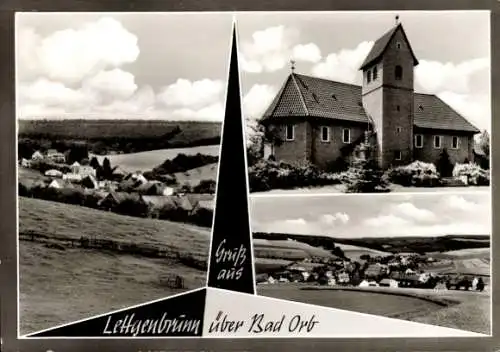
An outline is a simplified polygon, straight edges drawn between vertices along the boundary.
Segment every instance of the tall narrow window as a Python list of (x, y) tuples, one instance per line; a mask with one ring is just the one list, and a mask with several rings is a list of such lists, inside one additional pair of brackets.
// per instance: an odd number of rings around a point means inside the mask
[(402, 152), (398, 150), (399, 151), (395, 151), (395, 160), (402, 160)]
[(294, 139), (294, 134), (295, 126), (293, 125), (287, 125), (286, 128), (286, 140), (289, 141), (293, 141)]
[(343, 129), (343, 143), (350, 143), (351, 141), (350, 129)]
[(368, 70), (367, 73), (367, 83), (370, 83), (371, 81), (371, 70)]
[(402, 132), (402, 128), (401, 127), (397, 127), (396, 130), (396, 131), (398, 134)]
[(403, 70), (401, 66), (399, 65), (398, 64), (395, 68), (395, 79), (398, 80), (402, 80), (403, 72)]
[(373, 81), (377, 80), (378, 76), (377, 66), (376, 65), (373, 69)]
[(459, 147), (459, 138), (457, 136), (453, 136), (452, 139), (452, 149), (458, 149)]
[(321, 129), (321, 141), (324, 142), (329, 142), (330, 140), (330, 130), (328, 126), (322, 126)]
[(401, 43), (399, 42), (398, 41), (396, 45), (397, 49), (401, 49)]
[(437, 149), (441, 148), (441, 136), (434, 136), (434, 148), (439, 148)]
[(423, 136), (424, 135), (418, 134), (416, 135), (415, 136), (415, 147), (418, 148), (423, 148)]

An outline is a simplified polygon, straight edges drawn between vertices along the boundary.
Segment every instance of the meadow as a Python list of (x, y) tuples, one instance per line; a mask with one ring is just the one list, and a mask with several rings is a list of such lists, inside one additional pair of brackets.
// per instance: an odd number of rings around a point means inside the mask
[(118, 241), (124, 243), (159, 246), (171, 254), (165, 258), (157, 259), (112, 252), (66, 247), (49, 248), (44, 243), (20, 241), (20, 287), (21, 333), (27, 333), (133, 305), (164, 297), (183, 290), (172, 289), (161, 284), (166, 275), (181, 275), (185, 282), (185, 290), (201, 287), (205, 282), (205, 271), (183, 264), (176, 256), (186, 255), (207, 259), (210, 231), (206, 228), (160, 220), (144, 219), (119, 215), (112, 213), (71, 205), (28, 198), (19, 197), (19, 232), (20, 236), (34, 232), (45, 237), (47, 242), (52, 240), (71, 239), (78, 240), (81, 236)]
[(117, 154), (95, 155), (91, 154), (90, 157), (96, 156), (101, 165), (105, 157), (108, 158), (112, 166), (118, 166), (123, 170), (127, 172), (133, 172), (140, 171), (142, 172), (149, 171), (158, 166), (168, 159), (174, 159), (178, 154), (195, 155), (199, 153), (206, 155), (217, 156), (219, 155), (220, 145), (210, 145), (206, 146), (201, 146), (185, 148), (177, 148), (154, 150), (135, 153)]

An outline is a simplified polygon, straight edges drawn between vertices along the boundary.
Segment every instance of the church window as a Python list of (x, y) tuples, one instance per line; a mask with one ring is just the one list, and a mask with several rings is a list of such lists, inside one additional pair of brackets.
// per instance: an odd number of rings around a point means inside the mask
[(397, 49), (401, 49), (401, 44), (402, 43), (398, 42), (396, 44)]
[(324, 142), (329, 142), (330, 140), (330, 130), (328, 126), (322, 126), (321, 129), (321, 141)]
[(453, 136), (452, 139), (452, 149), (458, 149), (459, 147), (459, 138), (457, 136)]
[(348, 128), (344, 129), (343, 130), (343, 135), (342, 133), (343, 139), (343, 143), (347, 143), (346, 144), (351, 142), (351, 138), (350, 129), (346, 129)]
[(418, 134), (416, 135), (415, 136), (415, 147), (418, 148), (423, 148), (423, 136), (424, 135)]
[(395, 79), (398, 80), (402, 80), (403, 72), (403, 70), (401, 66), (399, 65), (398, 64), (395, 68)]
[(441, 136), (434, 136), (434, 148), (438, 148), (437, 149), (441, 148)]
[(368, 70), (367, 73), (367, 83), (370, 83), (371, 81), (371, 70)]
[(398, 150), (399, 151), (395, 151), (395, 160), (402, 160), (402, 152)]
[(286, 140), (289, 141), (293, 141), (294, 139), (294, 134), (295, 126), (293, 125), (287, 125), (286, 128)]
[(377, 66), (376, 65), (373, 69), (373, 81), (377, 80), (378, 76)]

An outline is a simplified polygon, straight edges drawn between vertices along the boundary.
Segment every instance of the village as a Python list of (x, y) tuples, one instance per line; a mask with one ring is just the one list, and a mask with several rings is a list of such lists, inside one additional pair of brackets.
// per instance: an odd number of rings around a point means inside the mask
[(379, 256), (371, 257), (367, 254), (361, 256), (357, 262), (346, 258), (324, 259), (320, 258), (308, 259), (293, 263), (283, 269), (258, 275), (257, 284), (275, 284), (302, 283), (312, 285), (350, 287), (370, 287), (413, 288), (443, 290), (471, 290), (484, 291), (485, 283), (481, 276), (463, 275), (446, 269), (453, 265), (449, 259), (436, 259), (432, 257), (415, 253), (399, 253), (399, 254), (383, 257)]
[(184, 222), (189, 222), (202, 226), (211, 227), (214, 205), (215, 180), (202, 180), (196, 188), (185, 184), (181, 185), (177, 184), (174, 175), (155, 175), (151, 172), (126, 172), (117, 165), (112, 168), (109, 164), (109, 160), (105, 159), (102, 165), (98, 162), (96, 157), (92, 157), (90, 162), (86, 159), (68, 164), (66, 155), (54, 149), (49, 149), (45, 152), (35, 151), (30, 159), (21, 158), (19, 162), (19, 195), (29, 197), (80, 205), (107, 211), (112, 211), (124, 215), (153, 218)]

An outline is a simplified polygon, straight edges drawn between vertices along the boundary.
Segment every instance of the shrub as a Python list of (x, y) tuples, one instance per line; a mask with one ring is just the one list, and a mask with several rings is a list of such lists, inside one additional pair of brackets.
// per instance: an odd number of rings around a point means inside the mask
[(313, 165), (309, 164), (290, 164), (282, 162), (278, 162), (269, 160), (262, 160), (249, 168), (249, 186), (251, 192), (264, 191), (275, 189), (289, 189), (316, 186), (338, 184), (340, 183), (339, 175), (323, 172)]
[(192, 188), (193, 193), (203, 193), (214, 194), (216, 190), (216, 180), (207, 179), (205, 180), (201, 180), (199, 184)]
[(360, 159), (356, 159), (346, 173), (343, 179), (346, 193), (372, 193), (389, 192), (388, 185), (384, 177), (384, 173), (374, 160)]
[(454, 168), (452, 173), (454, 177), (467, 176), (468, 182), (469, 184), (481, 186), (485, 186), (490, 184), (490, 176), (488, 171), (483, 169), (478, 165), (474, 163), (467, 163), (463, 164), (456, 164)]
[(440, 179), (435, 166), (431, 163), (425, 163), (420, 161), (416, 161), (408, 165), (396, 167), (388, 170), (386, 174), (388, 181), (397, 184), (408, 187), (412, 186), (417, 187), (429, 187), (438, 186), (441, 184)]
[(441, 153), (436, 165), (437, 170), (441, 177), (448, 177), (452, 176), (452, 174), (454, 166), (452, 162), (450, 160), (448, 152), (446, 148), (441, 152)]

